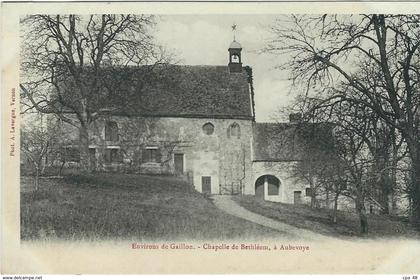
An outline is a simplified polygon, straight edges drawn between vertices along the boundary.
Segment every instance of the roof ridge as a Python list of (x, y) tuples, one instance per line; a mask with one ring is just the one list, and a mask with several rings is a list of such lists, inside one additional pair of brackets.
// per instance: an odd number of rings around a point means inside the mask
[(269, 124), (267, 125), (276, 124), (292, 124), (294, 123), (286, 122), (254, 122), (257, 124)]

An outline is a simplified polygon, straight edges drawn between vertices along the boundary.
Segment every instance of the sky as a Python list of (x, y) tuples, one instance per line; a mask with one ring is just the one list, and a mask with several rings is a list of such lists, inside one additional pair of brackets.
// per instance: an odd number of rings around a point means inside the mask
[(228, 48), (233, 39), (232, 25), (237, 24), (236, 39), (242, 46), (242, 62), (244, 66), (251, 66), (253, 70), (254, 82), (256, 120), (260, 122), (266, 122), (279, 121), (278, 112), (279, 107), (287, 105), (293, 100), (293, 91), (287, 78), (288, 72), (275, 69), (275, 66), (288, 58), (261, 53), (267, 42), (273, 36), (269, 31), (269, 26), (275, 22), (276, 17), (269, 15), (257, 15), (253, 16), (245, 15), (184, 15), (168, 16), (158, 16), (156, 40), (175, 55), (180, 64), (189, 65), (228, 65)]

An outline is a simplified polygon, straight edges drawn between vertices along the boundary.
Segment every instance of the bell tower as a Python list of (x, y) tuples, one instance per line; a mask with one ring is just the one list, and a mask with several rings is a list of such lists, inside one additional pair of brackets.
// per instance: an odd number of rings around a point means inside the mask
[(242, 46), (236, 41), (235, 34), (236, 28), (236, 24), (232, 25), (232, 29), (234, 33), (234, 39), (232, 43), (230, 45), (228, 49), (229, 55), (229, 65), (228, 63), (230, 73), (237, 73), (242, 72), (242, 65), (241, 56)]

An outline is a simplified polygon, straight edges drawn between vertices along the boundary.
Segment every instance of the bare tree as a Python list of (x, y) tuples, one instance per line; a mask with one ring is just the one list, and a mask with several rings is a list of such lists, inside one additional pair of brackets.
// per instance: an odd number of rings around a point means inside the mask
[[(326, 196), (327, 203), (329, 203), (330, 195), (333, 195), (333, 208), (332, 219), (333, 223), (337, 223), (338, 205), (339, 197), (344, 194), (347, 189), (347, 181), (345, 173), (345, 170), (342, 165), (342, 161), (338, 160), (331, 162), (321, 178), (322, 184), (322, 190), (325, 192)], [(329, 206), (326, 207), (329, 208)]]
[(301, 153), (301, 160), (294, 166), (293, 173), (299, 178), (303, 179), (310, 187), (311, 208), (318, 206), (317, 198), (318, 192), (322, 187), (324, 183), (324, 178), (326, 178), (329, 171), (329, 166), (334, 159), (334, 148), (332, 138), (333, 125), (330, 123), (316, 121), (313, 116), (308, 120), (302, 120), (302, 122), (296, 125), (294, 132), (299, 140), (294, 140), (299, 142), (296, 144), (299, 146), (296, 152)]
[(275, 38), (269, 44), (266, 51), (288, 55), (291, 59), (281, 67), (291, 70), (291, 77), (295, 85), (302, 86), (303, 97), (317, 97), (321, 102), (317, 105), (325, 107), (344, 101), (370, 109), (371, 114), (377, 117), (389, 127), (398, 131), (407, 146), (408, 153), (411, 163), (411, 196), (414, 206), (411, 219), (416, 223), (420, 223), (420, 148), (419, 129), (420, 115), (419, 111), (420, 97), (419, 91), (420, 73), (420, 15), (375, 15), (331, 16), (323, 15), (321, 16), (293, 16), (285, 21), (279, 21), (272, 29)]
[[(117, 110), (110, 100), (128, 100), (124, 94), (131, 91), (121, 90), (122, 86), (132, 85), (141, 88), (139, 80), (146, 74), (145, 68), (164, 62), (164, 52), (154, 43), (151, 29), (154, 24), (152, 16), (138, 15), (92, 15), (88, 16), (68, 15), (31, 15), (22, 19), (23, 40), (22, 59), (22, 82), (20, 86), (23, 101), (28, 110), (34, 108), (40, 112), (47, 114), (54, 114), (63, 121), (77, 128), (79, 132), (79, 141), (80, 161), (83, 169), (88, 171), (92, 168), (89, 155), (89, 127), (99, 116), (103, 109)], [(138, 83), (132, 83), (135, 77)], [(121, 101), (118, 105), (126, 105)], [(142, 74), (138, 73), (141, 68)]]
[(32, 124), (31, 126), (22, 125), (21, 130), (21, 150), (30, 163), (30, 165), (34, 170), (35, 181), (34, 186), (34, 190), (38, 192), (39, 186), (39, 178), (44, 172), (46, 163), (46, 159), (48, 155), (51, 151), (55, 145), (57, 140), (55, 132), (47, 129), (41, 124), (36, 125)]
[[(325, 120), (329, 121), (334, 128), (334, 133), (328, 134), (322, 133), (326, 139), (332, 139), (333, 144), (318, 142), (314, 136), (309, 137), (314, 143), (310, 142), (305, 146), (306, 152), (305, 160), (298, 166), (297, 170), (316, 177), (316, 191), (325, 195), (334, 194), (334, 201), (333, 222), (337, 219), (338, 196), (343, 195), (355, 200), (355, 207), (360, 217), (362, 233), (368, 233), (368, 225), (365, 204), (373, 201), (382, 207), (381, 200), (385, 191), (383, 186), (389, 152), (390, 134), (385, 140), (382, 134), (390, 132), (378, 125), (378, 120), (369, 107), (345, 101), (335, 102), (335, 105), (321, 106), (322, 100), (305, 100), (298, 99), (296, 106), (302, 107), (301, 102), (306, 102), (306, 118), (314, 119), (319, 126)], [(322, 147), (331, 153), (324, 153), (316, 147)], [(315, 148), (310, 149), (311, 145)]]

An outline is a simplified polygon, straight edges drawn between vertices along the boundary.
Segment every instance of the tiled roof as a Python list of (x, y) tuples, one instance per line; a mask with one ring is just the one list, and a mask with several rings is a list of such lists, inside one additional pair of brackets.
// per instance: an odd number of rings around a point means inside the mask
[[(118, 109), (114, 114), (133, 115), (187, 117), (203, 117), (252, 119), (253, 115), (250, 94), (249, 76), (245, 69), (240, 73), (230, 73), (227, 66), (189, 66), (171, 65), (167, 67), (160, 67), (143, 74), (147, 78), (142, 78), (142, 70), (135, 74), (141, 78), (141, 85), (135, 83), (122, 85), (117, 89), (110, 87), (117, 94), (110, 94), (109, 107)], [(124, 92), (123, 96), (117, 92)]]
[(333, 144), (332, 129), (331, 124), (323, 123), (255, 123), (253, 131), (254, 135), (254, 161), (295, 161), (304, 160), (308, 153), (315, 150), (327, 152), (332, 151)]

